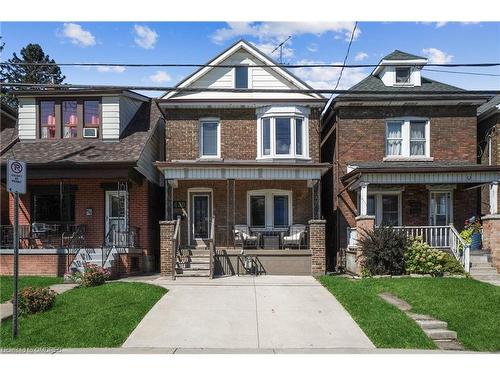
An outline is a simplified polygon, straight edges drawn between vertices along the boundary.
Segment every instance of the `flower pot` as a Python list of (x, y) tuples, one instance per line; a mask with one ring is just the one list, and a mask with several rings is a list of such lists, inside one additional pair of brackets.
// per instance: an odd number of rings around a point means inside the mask
[(471, 237), (471, 250), (477, 250), (481, 248), (482, 237), (481, 233), (477, 232), (475, 233), (473, 233)]

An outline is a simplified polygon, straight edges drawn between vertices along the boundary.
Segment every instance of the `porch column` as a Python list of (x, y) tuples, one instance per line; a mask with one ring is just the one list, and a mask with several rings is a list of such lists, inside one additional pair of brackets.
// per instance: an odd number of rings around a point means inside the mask
[(226, 196), (227, 200), (226, 209), (226, 246), (230, 246), (234, 245), (232, 240), (233, 238), (232, 231), (233, 227), (236, 223), (235, 222), (235, 179), (227, 179), (226, 182)]
[(489, 195), (490, 211), (490, 215), (495, 215), (499, 213), (498, 208), (498, 188), (499, 182), (495, 181), (490, 184), (489, 189)]
[(311, 253), (311, 275), (324, 275), (326, 272), (326, 249), (325, 234), (326, 220), (320, 220), (309, 220), (309, 245)]
[(320, 180), (309, 180), (309, 185), (311, 189), (312, 194), (312, 214), (313, 219), (321, 219), (321, 211)]
[(165, 220), (173, 220), (173, 186), (174, 180), (165, 180)]
[(173, 254), (173, 238), (176, 222), (177, 221), (172, 220), (168, 221), (159, 221), (160, 229), (160, 270), (161, 276), (172, 276), (175, 271), (172, 266)]
[[(375, 227), (375, 216), (371, 215), (361, 215), (355, 218), (356, 222), (356, 226), (357, 238), (358, 241), (364, 238), (368, 233), (373, 231)], [(361, 248), (358, 243), (356, 250), (356, 274), (361, 275), (362, 271), (362, 267), (363, 261)]]
[(491, 256), (493, 265), (500, 273), (500, 216), (498, 208), (498, 181), (493, 181), (490, 185), (489, 193), (490, 213), (489, 215), (482, 217), (483, 229), (483, 247), (491, 252)]
[(360, 185), (360, 200), (359, 215), (362, 216), (366, 216), (367, 214), (368, 191), (368, 187), (369, 183), (363, 182)]

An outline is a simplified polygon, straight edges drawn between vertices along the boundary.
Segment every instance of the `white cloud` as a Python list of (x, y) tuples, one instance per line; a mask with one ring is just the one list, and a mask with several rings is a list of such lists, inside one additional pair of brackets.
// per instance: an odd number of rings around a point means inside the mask
[(86, 47), (95, 45), (96, 43), (95, 37), (88, 31), (83, 29), (80, 24), (70, 23), (63, 23), (63, 29), (61, 35), (69, 39), (72, 44), (78, 45)]
[(135, 43), (142, 48), (147, 49), (153, 49), (158, 39), (159, 35), (155, 31), (150, 28), (146, 26), (136, 24), (134, 27), (135, 38), (134, 39)]
[(311, 43), (311, 44), (307, 46), (307, 49), (311, 52), (317, 52), (319, 48), (319, 47), (317, 43)]
[(355, 61), (362, 61), (368, 57), (368, 54), (364, 52), (358, 52), (355, 56)]
[[(305, 81), (315, 89), (333, 89), (335, 86), (342, 68), (330, 67), (306, 67), (304, 68), (300, 68), (294, 69), (294, 73)], [(365, 78), (367, 74), (364, 68), (347, 68), (343, 71), (341, 80), (338, 89), (345, 89), (349, 88), (360, 81)], [(327, 62), (323, 61), (302, 60), (296, 64), (327, 64)], [(342, 64), (342, 62), (331, 62), (331, 64)]]
[(127, 69), (123, 66), (99, 66), (95, 69), (99, 72), (103, 72), (103, 73), (107, 72), (116, 73), (122, 73)]
[(423, 51), (422, 52), (427, 58), (428, 56), (429, 63), (440, 64), (445, 64), (451, 62), (454, 56), (438, 49), (436, 48), (425, 48), (421, 50)]
[(149, 76), (149, 79), (154, 82), (157, 83), (167, 82), (171, 81), (171, 77), (167, 72), (163, 71), (156, 71), (156, 73), (152, 75)]
[[(340, 36), (349, 41), (355, 22), (264, 22), (260, 23), (242, 22), (228, 22), (226, 27), (218, 29), (211, 36), (212, 41), (217, 44), (221, 44), (230, 39), (240, 36), (252, 36), (264, 41), (269, 40), (275, 40), (280, 41), (291, 35), (312, 34), (319, 36), (327, 32), (334, 32), (336, 36)], [(361, 30), (357, 28), (353, 39), (359, 38)]]

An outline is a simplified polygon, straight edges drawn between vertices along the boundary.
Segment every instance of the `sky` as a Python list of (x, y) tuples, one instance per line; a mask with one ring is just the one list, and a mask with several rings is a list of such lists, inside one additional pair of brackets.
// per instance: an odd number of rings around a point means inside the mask
[[(282, 41), (291, 36), (283, 51), (283, 62), (287, 64), (328, 63), (343, 63), (354, 22), (167, 22), (1, 22), (0, 34), (5, 45), (1, 60), (6, 60), (28, 43), (39, 43), (49, 56), (59, 63), (206, 63), (237, 40), (246, 39), (268, 54)], [(384, 56), (396, 49), (426, 57), (433, 63), (473, 63), (500, 62), (500, 23), (390, 22), (359, 22), (347, 63), (376, 64)], [(110, 68), (62, 67), (67, 83), (80, 84), (139, 85), (144, 86), (174, 86), (196, 68), (120, 67)], [(498, 75), (486, 76), (424, 71), (423, 76), (463, 88), (478, 90), (500, 90), (500, 67), (484, 68), (435, 68), (463, 72), (477, 72)], [(291, 70), (314, 88), (333, 89), (339, 76), (340, 68), (300, 68)], [(371, 73), (372, 68), (352, 68), (344, 70), (339, 89), (349, 88)], [(280, 55), (276, 52), (270, 56), (278, 61)], [(160, 93), (148, 92), (152, 97)]]

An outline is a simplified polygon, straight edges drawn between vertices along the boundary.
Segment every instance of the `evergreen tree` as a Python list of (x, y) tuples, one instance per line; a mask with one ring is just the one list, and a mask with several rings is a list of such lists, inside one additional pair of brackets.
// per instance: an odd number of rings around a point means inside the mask
[[(1, 70), (1, 80), (6, 82), (19, 83), (59, 84), (63, 82), (66, 77), (62, 73), (60, 67), (56, 65), (4, 65)], [(44, 63), (55, 64), (55, 61), (45, 54), (42, 48), (39, 44), (29, 44), (20, 50), (20, 57), (14, 52), (13, 57), (6, 62), (10, 63)], [(12, 91), (11, 88), (2, 87), (1, 100), (14, 107), (17, 107), (17, 101), (13, 95), (8, 91)], [(29, 89), (29, 87), (24, 87), (21, 89)]]

